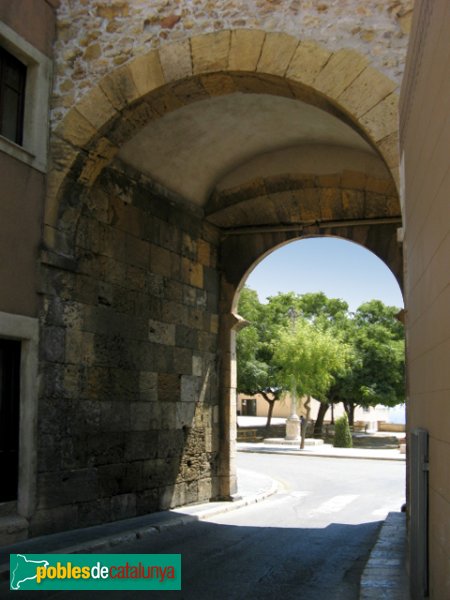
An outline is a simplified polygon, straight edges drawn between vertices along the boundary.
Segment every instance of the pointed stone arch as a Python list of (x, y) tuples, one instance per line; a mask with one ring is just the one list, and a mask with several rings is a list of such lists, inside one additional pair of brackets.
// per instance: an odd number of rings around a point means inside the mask
[(44, 241), (47, 248), (59, 254), (70, 255), (70, 237), (83, 195), (92, 185), (104, 167), (114, 159), (121, 145), (149, 121), (192, 102), (238, 91), (249, 93), (265, 93), (297, 98), (331, 112), (357, 129), (375, 148), (391, 171), (394, 181), (398, 182), (398, 137), (396, 84), (371, 66), (367, 58), (350, 48), (332, 52), (310, 40), (301, 40), (284, 33), (269, 33), (259, 30), (227, 30), (198, 36), (165, 46), (133, 59), (106, 76), (69, 111), (53, 132), (45, 217)]

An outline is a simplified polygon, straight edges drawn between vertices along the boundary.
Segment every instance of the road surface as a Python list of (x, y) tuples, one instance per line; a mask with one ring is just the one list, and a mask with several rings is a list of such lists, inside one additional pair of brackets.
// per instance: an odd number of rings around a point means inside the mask
[[(274, 600), (357, 600), (360, 576), (369, 552), (375, 541), (380, 524), (390, 510), (399, 510), (404, 500), (405, 465), (401, 462), (244, 453), (237, 455), (240, 468), (269, 475), (279, 482), (279, 492), (263, 502), (203, 521), (175, 527), (139, 541), (114, 547), (114, 553), (182, 553), (182, 591), (169, 593), (171, 597), (193, 600)], [(142, 598), (167, 598), (167, 592), (41, 592), (38, 597), (58, 600), (69, 593), (71, 598), (85, 600), (101, 596), (134, 600)], [(35, 597), (35, 593), (21, 592), (21, 598)]]

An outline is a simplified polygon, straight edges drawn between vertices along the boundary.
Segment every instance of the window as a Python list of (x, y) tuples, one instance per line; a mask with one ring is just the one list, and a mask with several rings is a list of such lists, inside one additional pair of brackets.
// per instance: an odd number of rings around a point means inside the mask
[(51, 60), (0, 20), (0, 151), (44, 173), (47, 169), (48, 120), (52, 65)]
[(0, 470), (2, 481), (0, 488), (0, 502), (16, 500), (18, 495), (19, 443), (19, 418), (20, 396), (20, 370), (21, 342), (17, 341), (0, 339)]
[(21, 146), (23, 139), (24, 105), (25, 99), (26, 66), (4, 49), (0, 47), (0, 134)]

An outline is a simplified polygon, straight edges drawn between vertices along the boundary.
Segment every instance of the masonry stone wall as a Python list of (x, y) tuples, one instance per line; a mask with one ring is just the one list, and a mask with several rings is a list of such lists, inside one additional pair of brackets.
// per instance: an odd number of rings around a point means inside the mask
[(181, 2), (173, 0), (61, 0), (58, 12), (55, 83), (53, 102), (53, 121), (57, 123), (71, 107), (105, 75), (131, 59), (171, 42), (181, 42), (191, 36), (225, 30), (244, 29), (260, 29), (267, 32), (282, 32), (302, 40), (312, 40), (333, 52), (345, 47), (355, 50), (369, 59), (370, 64), (397, 83), (401, 81), (412, 13), (413, 0), (372, 0), (366, 3), (359, 0), (320, 1), (312, 0), (249, 0), (243, 3), (232, 0), (200, 0)]
[(43, 266), (41, 359), (43, 380), (39, 409), (39, 432), (37, 510), (31, 524), (31, 535), (130, 517), (161, 509), (209, 499), (217, 495), (218, 443), (219, 437), (218, 380), (215, 351), (218, 328), (217, 230), (202, 222), (199, 216), (143, 179), (118, 165), (105, 170), (85, 200), (76, 228), (74, 259), (58, 267), (48, 264)]
[[(231, 495), (236, 491), (235, 446), (235, 332), (242, 324), (233, 311), (236, 291), (247, 268), (266, 251), (296, 236), (296, 232), (245, 242), (219, 240), (220, 221), (206, 221), (202, 210), (157, 185), (158, 173), (151, 182), (116, 159), (122, 146), (152, 121), (193, 102), (233, 93), (273, 94), (298, 99), (317, 106), (351, 124), (376, 146), (396, 181), (398, 171), (396, 94), (407, 38), (410, 0), (394, 3), (354, 1), (329, 3), (260, 1), (252, 3), (67, 0), (60, 2), (56, 51), (50, 169), (48, 178), (42, 256), (41, 370), (43, 383), (40, 393), (37, 509), (32, 519), (31, 534), (125, 518), (172, 506)], [(374, 234), (365, 226), (346, 236), (400, 262), (394, 234), (399, 215), (394, 183), (362, 182), (356, 174), (364, 204), (382, 207), (370, 216), (396, 217), (386, 233)], [(333, 183), (339, 206), (343, 181)], [(343, 201), (344, 218), (350, 216), (350, 206)]]

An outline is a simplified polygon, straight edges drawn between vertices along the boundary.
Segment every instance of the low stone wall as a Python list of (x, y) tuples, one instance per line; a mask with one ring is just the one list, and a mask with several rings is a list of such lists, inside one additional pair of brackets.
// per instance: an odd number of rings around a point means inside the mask
[(378, 431), (387, 432), (405, 432), (405, 424), (388, 423), (383, 421), (378, 421)]

